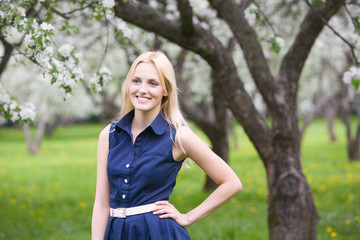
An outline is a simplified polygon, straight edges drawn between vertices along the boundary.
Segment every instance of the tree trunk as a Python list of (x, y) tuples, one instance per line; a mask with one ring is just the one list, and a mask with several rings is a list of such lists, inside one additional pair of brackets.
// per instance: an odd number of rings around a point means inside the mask
[(26, 122), (23, 126), (23, 131), (25, 140), (29, 150), (32, 155), (35, 155), (38, 151), (40, 147), (45, 130), (46, 124), (46, 123), (45, 119), (40, 119), (38, 123), (35, 139), (34, 142), (32, 139), (30, 130), (30, 126), (29, 122)]
[(352, 141), (348, 143), (348, 157), (350, 161), (356, 161), (360, 160), (359, 150), (359, 146), (358, 145), (357, 146), (355, 141)]
[(336, 116), (338, 105), (337, 107), (336, 99), (332, 99), (331, 103), (329, 104), (328, 105), (325, 110), (325, 117), (327, 121), (328, 125), (328, 129), (331, 143), (332, 142), (334, 142), (337, 140), (336, 136), (334, 132), (334, 121)]
[(311, 190), (301, 169), (300, 162), (300, 154), (299, 141), (293, 136), (274, 137), (276, 153), (270, 161), (267, 167), (267, 176), (269, 193), (268, 202), (268, 223), (270, 239), (276, 240), (280, 239), (285, 240), (312, 240), (316, 239), (316, 227), (319, 218), (314, 204)]

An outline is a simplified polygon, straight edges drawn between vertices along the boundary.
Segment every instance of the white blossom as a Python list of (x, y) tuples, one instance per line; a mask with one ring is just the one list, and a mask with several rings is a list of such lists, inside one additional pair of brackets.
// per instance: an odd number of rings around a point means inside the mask
[(256, 6), (257, 5), (251, 4), (250, 5), (244, 12), (244, 16), (246, 20), (247, 20), (250, 25), (254, 25), (256, 21), (257, 18), (256, 13), (258, 10)]
[(113, 0), (102, 0), (101, 2), (104, 7), (107, 8), (113, 8), (115, 5), (115, 1)]
[(18, 112), (12, 112), (11, 119), (12, 122), (16, 122), (16, 121), (20, 120), (20, 117)]
[(348, 71), (344, 73), (343, 78), (344, 79), (342, 79), (345, 84), (351, 84), (352, 80), (352, 76), (351, 72)]
[(74, 68), (72, 72), (77, 76), (75, 77), (77, 81), (81, 81), (80, 80), (85, 78), (85, 76), (81, 68), (81, 67), (78, 66)]
[(100, 74), (104, 74), (111, 75), (111, 72), (106, 66), (102, 66), (99, 71)]
[(6, 13), (4, 11), (0, 10), (0, 19), (5, 19), (6, 17)]
[(280, 37), (275, 37), (275, 40), (281, 49), (282, 48), (286, 45), (285, 44), (284, 39)]
[(6, 93), (4, 89), (0, 83), (0, 104), (2, 105), (10, 103), (10, 95)]
[(113, 21), (115, 26), (117, 30), (121, 30), (123, 32), (123, 36), (129, 38), (131, 38), (132, 34), (132, 32), (128, 26), (126, 22), (119, 18), (115, 17)]
[(111, 78), (111, 72), (106, 66), (102, 66), (98, 72), (93, 74), (94, 75), (90, 78), (89, 83), (90, 87), (96, 92), (98, 92), (102, 90), (102, 86), (110, 82)]
[(18, 106), (16, 101), (12, 100), (11, 100), (9, 105), (8, 103), (8, 110), (12, 111), (16, 109)]
[(39, 53), (35, 55), (35, 59), (40, 66), (44, 68), (49, 70), (50, 68), (51, 70), (52, 66), (50, 63), (50, 56), (47, 55), (43, 52), (39, 52)]
[(18, 9), (19, 14), (23, 17), (26, 17), (26, 13), (24, 8), (20, 7)]
[(42, 22), (40, 26), (41, 29), (45, 31), (49, 31), (54, 30), (54, 27), (52, 25), (45, 22)]
[(344, 83), (349, 84), (351, 84), (354, 78), (355, 79), (356, 79), (360, 81), (360, 68), (356, 67), (351, 67), (348, 71), (344, 73), (343, 78)]
[(74, 50), (74, 46), (73, 46), (70, 44), (65, 44), (61, 46), (58, 50), (59, 54), (64, 57), (69, 57), (71, 56), (71, 52)]
[(34, 120), (36, 116), (35, 106), (32, 103), (28, 102), (23, 105), (19, 106), (20, 110), (19, 114), (20, 118), (24, 120), (27, 119), (33, 121), (35, 121)]
[(360, 76), (360, 68), (356, 67), (351, 67), (350, 70), (351, 74), (352, 72), (353, 77), (359, 78)]

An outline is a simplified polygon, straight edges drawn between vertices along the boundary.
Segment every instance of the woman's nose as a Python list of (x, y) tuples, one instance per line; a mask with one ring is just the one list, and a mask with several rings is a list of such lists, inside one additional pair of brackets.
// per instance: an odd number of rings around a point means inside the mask
[(147, 92), (146, 85), (145, 84), (141, 84), (139, 88), (139, 92), (143, 93)]

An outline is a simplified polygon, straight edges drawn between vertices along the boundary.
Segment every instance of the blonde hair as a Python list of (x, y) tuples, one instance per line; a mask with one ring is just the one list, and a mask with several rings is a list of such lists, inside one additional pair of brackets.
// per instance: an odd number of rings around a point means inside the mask
[[(182, 137), (181, 130), (181, 126), (188, 126), (180, 110), (178, 98), (178, 89), (176, 85), (176, 80), (174, 70), (172, 65), (170, 61), (163, 52), (159, 51), (148, 51), (138, 56), (132, 64), (127, 75), (125, 80), (122, 86), (122, 106), (120, 114), (119, 119), (126, 115), (129, 112), (135, 108), (130, 101), (129, 92), (130, 85), (136, 68), (140, 63), (152, 63), (157, 70), (160, 78), (161, 85), (163, 86), (166, 96), (163, 97), (161, 108), (163, 116), (170, 126), (174, 127), (176, 131), (176, 136), (174, 140), (173, 138), (174, 143), (179, 143), (181, 150), (186, 154), (181, 144)], [(172, 139), (171, 129), (170, 127), (170, 135)]]

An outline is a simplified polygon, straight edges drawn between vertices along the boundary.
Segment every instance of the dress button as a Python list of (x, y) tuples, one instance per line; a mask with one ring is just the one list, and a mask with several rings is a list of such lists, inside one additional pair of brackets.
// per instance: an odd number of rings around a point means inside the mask
[(126, 164), (126, 168), (129, 168), (130, 164)]
[(123, 182), (128, 183), (128, 180), (126, 179), (123, 180), (125, 181)]
[(124, 195), (123, 193), (122, 198), (125, 199), (126, 197), (125, 193)]

